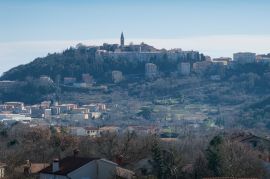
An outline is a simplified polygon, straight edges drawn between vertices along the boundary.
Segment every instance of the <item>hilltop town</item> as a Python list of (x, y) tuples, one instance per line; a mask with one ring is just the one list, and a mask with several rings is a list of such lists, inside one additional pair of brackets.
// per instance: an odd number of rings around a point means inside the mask
[[(53, 54), (43, 59), (37, 59), (29, 64), (16, 67), (8, 71), (1, 77), (0, 86), (2, 119), (29, 122), (39, 119), (41, 123), (47, 120), (47, 125), (59, 125), (59, 121), (67, 126), (71, 123), (76, 127), (88, 125), (94, 127), (109, 125), (125, 126), (146, 123), (157, 128), (168, 127), (167, 122), (156, 125), (156, 121), (169, 121), (174, 123), (170, 126), (177, 126), (174, 122), (178, 123), (186, 120), (195, 125), (202, 124), (206, 121), (213, 126), (222, 121), (221, 127), (238, 122), (228, 118), (238, 119), (239, 115), (234, 109), (244, 110), (254, 103), (266, 100), (268, 90), (269, 70), (270, 55), (257, 55), (253, 53), (235, 53), (233, 59), (224, 57), (213, 59), (196, 51), (184, 51), (180, 49), (166, 50), (159, 50), (143, 43), (139, 45), (125, 45), (123, 32), (120, 39), (120, 44), (104, 44), (98, 47), (94, 46), (88, 47), (80, 44), (63, 52), (63, 54)], [(75, 67), (67, 63), (64, 72), (59, 69), (63, 65), (70, 59), (81, 66)], [(247, 127), (254, 128), (255, 124)], [(61, 60), (56, 59), (57, 55)], [(110, 68), (105, 67), (110, 64)]]
[[(134, 142), (158, 139), (166, 144), (179, 143), (192, 139), (195, 145), (203, 148), (215, 135), (221, 132), (233, 132), (237, 127), (253, 133), (238, 134), (241, 136), (254, 138), (268, 142), (270, 125), (268, 120), (269, 114), (269, 103), (270, 54), (260, 55), (249, 52), (241, 52), (233, 54), (233, 58), (225, 57), (211, 59), (211, 57), (196, 51), (184, 51), (180, 49), (157, 49), (144, 43), (137, 45), (132, 44), (126, 45), (123, 32), (120, 38), (120, 44), (104, 44), (100, 46), (87, 46), (79, 44), (66, 50), (62, 53), (49, 54), (46, 58), (37, 58), (33, 62), (13, 68), (2, 75), (0, 83), (0, 94), (1, 98), (0, 111), (0, 130), (2, 137), (9, 136), (7, 143), (8, 147), (19, 145), (24, 139), (16, 139), (13, 130), (18, 130), (20, 135), (31, 131), (44, 141), (46, 137), (41, 133), (48, 133), (52, 138), (48, 140), (72, 140), (67, 142), (67, 146), (58, 145), (66, 149), (50, 152), (52, 153), (66, 156), (76, 145), (82, 144), (85, 140), (95, 147), (93, 153), (98, 152), (105, 144), (98, 140), (114, 142), (111, 136), (118, 135), (119, 141)], [(108, 150), (100, 155), (115, 162), (112, 167), (124, 166), (134, 170), (135, 159), (128, 156), (120, 156), (119, 150), (109, 156)], [(139, 155), (132, 152), (132, 157), (141, 156), (137, 159), (144, 159), (150, 153)], [(51, 173), (52, 168), (42, 168), (44, 176)], [(183, 158), (185, 162), (195, 161), (197, 155), (190, 158)], [(102, 166), (103, 159), (93, 159), (86, 162), (97, 161)], [(150, 150), (147, 142), (136, 147), (146, 147), (149, 152)], [(119, 168), (134, 176), (133, 172), (123, 168)], [(199, 142), (200, 138), (207, 141), (203, 144)], [(259, 126), (261, 131), (255, 130)], [(81, 149), (85, 149), (86, 144)], [(45, 155), (49, 158), (49, 153)], [(29, 167), (29, 163), (24, 164)]]

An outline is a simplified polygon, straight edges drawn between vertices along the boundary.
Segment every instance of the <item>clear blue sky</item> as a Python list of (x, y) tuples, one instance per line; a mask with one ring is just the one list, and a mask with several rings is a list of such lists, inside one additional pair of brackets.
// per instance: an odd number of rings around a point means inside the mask
[[(195, 37), (220, 36), (231, 36), (246, 35), (246, 37), (253, 36), (270, 36), (270, 0), (132, 0), (28, 0), (0, 0), (0, 62), (8, 65), (0, 67), (0, 73), (17, 64), (29, 62), (36, 56), (43, 56), (50, 52), (54, 51), (47, 46), (35, 45), (30, 46), (19, 44), (25, 42), (60, 41), (79, 41), (118, 38), (123, 30), (127, 39), (172, 39), (191, 38), (192, 43), (188, 48), (194, 44), (194, 50), (202, 50), (210, 55), (220, 56), (232, 51), (220, 52), (210, 47), (206, 49), (197, 47)], [(186, 39), (185, 44), (178, 43), (180, 48), (190, 42)], [(257, 52), (264, 52), (266, 47), (261, 47)], [(212, 45), (206, 40), (206, 46)], [(57, 50), (64, 48), (57, 46)], [(158, 43), (153, 45), (162, 46)], [(72, 45), (67, 43), (66, 46)]]
[(185, 36), (192, 36), (234, 34), (270, 34), (270, 23), (268, 22), (270, 17), (270, 0), (133, 0), (50, 0), (1, 0), (0, 3), (0, 41), (39, 40), (57, 40), (80, 39), (103, 38), (115, 38), (123, 30), (131, 38), (177, 38)]

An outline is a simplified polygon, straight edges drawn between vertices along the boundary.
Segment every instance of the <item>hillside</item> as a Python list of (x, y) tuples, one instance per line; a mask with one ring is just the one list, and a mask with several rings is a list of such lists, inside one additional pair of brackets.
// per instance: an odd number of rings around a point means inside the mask
[[(21, 65), (14, 68), (6, 72), (1, 76), (0, 80), (16, 80), (23, 81), (27, 77), (39, 78), (42, 74), (51, 77), (54, 81), (59, 74), (61, 79), (65, 77), (75, 77), (79, 80), (81, 80), (81, 75), (84, 73), (88, 73), (92, 75), (97, 82), (105, 82), (111, 79), (111, 71), (115, 70), (119, 70), (123, 72), (123, 74), (129, 75), (130, 74), (143, 74), (146, 61), (142, 61), (138, 60), (136, 55), (134, 55), (134, 58), (129, 56), (121, 56), (114, 58), (108, 55), (97, 55), (97, 50), (104, 50), (111, 51), (115, 50), (115, 45), (105, 44), (103, 46), (97, 47), (90, 47), (79, 45), (75, 48), (72, 47), (68, 49), (61, 53), (47, 54), (49, 55), (43, 58), (38, 58), (31, 62), (25, 65)], [(162, 58), (150, 58), (148, 62), (154, 62), (158, 67), (161, 72), (169, 72), (177, 70), (177, 65), (181, 59), (177, 60), (171, 60), (168, 58), (167, 51), (163, 51), (164, 56), (163, 54)], [(125, 53), (133, 52), (138, 50), (138, 45), (129, 45), (124, 48)], [(145, 44), (139, 45), (143, 50), (147, 52), (151, 52), (157, 50), (150, 46)]]

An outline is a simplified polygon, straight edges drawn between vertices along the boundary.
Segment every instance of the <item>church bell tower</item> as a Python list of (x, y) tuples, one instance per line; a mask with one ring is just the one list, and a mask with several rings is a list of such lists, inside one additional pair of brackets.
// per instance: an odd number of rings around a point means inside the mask
[(124, 47), (124, 35), (122, 31), (121, 35), (120, 40), (121, 47)]

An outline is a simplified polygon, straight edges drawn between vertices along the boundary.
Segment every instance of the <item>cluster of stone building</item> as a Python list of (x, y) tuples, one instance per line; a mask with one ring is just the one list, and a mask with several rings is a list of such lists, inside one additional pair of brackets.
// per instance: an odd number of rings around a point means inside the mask
[(106, 109), (106, 104), (100, 103), (79, 106), (76, 104), (52, 104), (51, 101), (45, 101), (40, 104), (33, 105), (27, 106), (23, 104), (25, 103), (19, 102), (6, 102), (0, 105), (0, 122), (7, 124), (11, 124), (15, 122), (30, 123), (34, 118), (49, 119), (47, 120), (56, 119), (60, 119), (58, 118), (69, 120), (96, 120), (101, 119), (104, 113), (106, 113), (107, 107)]
[[(120, 59), (136, 60), (145, 62), (145, 77), (150, 80), (159, 76), (159, 71), (157, 66), (154, 61), (161, 58), (168, 58), (168, 60), (179, 61), (177, 73), (184, 76), (189, 75), (192, 73), (201, 74), (208, 70), (211, 67), (223, 69), (226, 68), (230, 68), (237, 64), (246, 64), (251, 63), (262, 62), (266, 63), (270, 62), (270, 54), (266, 55), (256, 55), (255, 53), (247, 52), (241, 52), (233, 54), (233, 59), (229, 57), (225, 57), (215, 58), (212, 59), (208, 56), (204, 56), (198, 52), (194, 51), (182, 51), (181, 49), (163, 50), (157, 50), (150, 46), (150, 47), (146, 49), (142, 46), (147, 44), (125, 46), (124, 41), (124, 36), (122, 32), (120, 40), (120, 47), (116, 44), (108, 44), (102, 45), (106, 47), (106, 48), (101, 50), (97, 50), (97, 56), (104, 57), (108, 57), (117, 59), (122, 58)], [(120, 71), (112, 71), (112, 82), (118, 83), (125, 79), (124, 74)], [(214, 80), (218, 80), (221, 78), (215, 75), (210, 78)], [(114, 48), (107, 48), (112, 46)], [(129, 49), (132, 47), (132, 50)]]
[(75, 87), (80, 87), (78, 88), (82, 87), (84, 88), (91, 87), (95, 82), (93, 76), (92, 76), (88, 73), (84, 73), (86, 74), (82, 74), (82, 79), (79, 83), (77, 79), (78, 78), (72, 77), (64, 77), (63, 82), (64, 85), (74, 86)]
[[(261, 62), (266, 63), (270, 63), (270, 54), (262, 55), (256, 55), (255, 53), (247, 52), (241, 52), (233, 54), (233, 59), (229, 57), (225, 57), (215, 58), (211, 59), (211, 57), (203, 55), (196, 51), (183, 51), (182, 49), (162, 50), (155, 49), (155, 48), (146, 44), (142, 43), (138, 45), (131, 44), (129, 45), (125, 45), (125, 40), (122, 32), (120, 39), (120, 45), (116, 44), (103, 44), (103, 46), (99, 46), (96, 51), (95, 58), (104, 58), (108, 57), (113, 60), (113, 59), (117, 59), (133, 61), (143, 61), (145, 64), (145, 77), (148, 79), (156, 78), (159, 74), (158, 66), (155, 63), (155, 61), (166, 58), (170, 61), (174, 61), (178, 62), (178, 74), (183, 75), (188, 75), (192, 72), (198, 74), (202, 73), (212, 66), (223, 67), (221, 66), (231, 67), (236, 64), (243, 64)], [(81, 88), (85, 88), (92, 87), (95, 81), (92, 75), (86, 73), (82, 75), (80, 81), (74, 77), (69, 76), (63, 77), (63, 85), (71, 86)], [(116, 70), (111, 71), (111, 78), (113, 83), (118, 83), (124, 80), (125, 76), (122, 71)], [(19, 82), (4, 80), (6, 81), (0, 81), (0, 90), (7, 90), (23, 82)], [(39, 80), (42, 85), (52, 84), (54, 81), (47, 76), (41, 76)]]
[(74, 136), (82, 136), (94, 138), (100, 137), (105, 134), (111, 133), (116, 134), (124, 134), (128, 132), (131, 133), (133, 132), (137, 134), (138, 135), (146, 135), (157, 134), (162, 133), (161, 129), (157, 126), (146, 126), (134, 125), (130, 125), (125, 127), (113, 126), (109, 125), (111, 126), (93, 127), (95, 126), (80, 127), (76, 126), (72, 127), (68, 127), (68, 130), (66, 131), (70, 132), (68, 133)]

